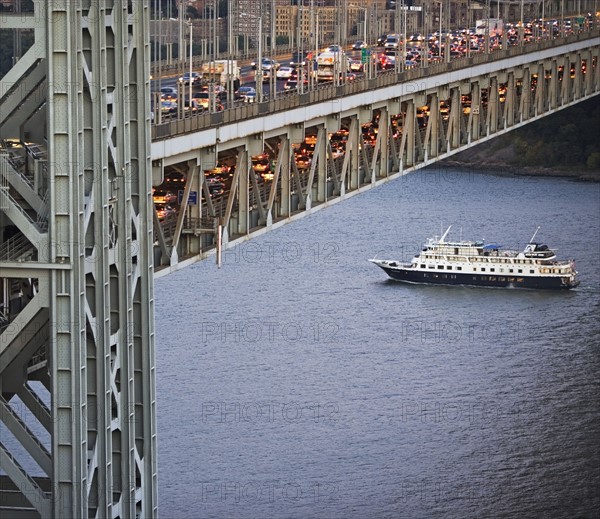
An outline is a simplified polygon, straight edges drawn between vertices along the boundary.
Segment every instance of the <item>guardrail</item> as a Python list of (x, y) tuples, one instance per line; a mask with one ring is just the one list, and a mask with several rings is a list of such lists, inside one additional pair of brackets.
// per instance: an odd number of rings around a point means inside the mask
[(520, 55), (535, 53), (556, 46), (581, 41), (600, 36), (600, 30), (596, 29), (588, 32), (581, 32), (562, 38), (543, 40), (525, 45), (493, 50), (489, 53), (479, 53), (466, 57), (456, 58), (449, 62), (436, 63), (425, 66), (418, 66), (399, 72), (392, 70), (382, 72), (374, 78), (362, 78), (337, 86), (331, 84), (319, 85), (305, 93), (277, 93), (276, 98), (267, 99), (260, 103), (251, 103), (226, 109), (220, 112), (203, 113), (182, 119), (171, 120), (152, 126), (152, 140), (156, 141), (232, 122), (326, 101), (357, 93), (369, 91), (434, 75), (441, 74), (480, 64), (496, 61)]

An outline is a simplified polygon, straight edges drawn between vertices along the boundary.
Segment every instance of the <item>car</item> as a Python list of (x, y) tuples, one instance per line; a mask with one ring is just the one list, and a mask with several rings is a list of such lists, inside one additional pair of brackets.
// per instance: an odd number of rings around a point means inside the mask
[(196, 84), (200, 82), (201, 80), (201, 76), (199, 73), (195, 72), (189, 73), (191, 72), (186, 72), (181, 76), (179, 78), (179, 82), (185, 84), (189, 84), (191, 79), (192, 84)]
[(260, 173), (260, 177), (261, 177), (263, 181), (272, 181), (274, 178), (274, 172), (269, 168), (264, 171)]
[(355, 50), (360, 50), (367, 47), (366, 43), (365, 42), (361, 40), (358, 40), (353, 44), (352, 49)]
[(256, 101), (256, 91), (254, 87), (246, 86), (241, 86), (234, 94), (236, 99), (239, 99), (250, 103)]
[(257, 172), (263, 172), (270, 168), (270, 161), (268, 156), (266, 155), (256, 156), (252, 161), (252, 165), (253, 169)]
[(175, 217), (177, 213), (171, 206), (167, 204), (163, 204), (159, 203), (160, 204), (155, 204), (156, 213), (159, 221), (167, 220)]
[(349, 70), (354, 72), (358, 72), (363, 70), (363, 63), (359, 60), (353, 59), (349, 59), (348, 62), (348, 66)]
[(302, 51), (297, 51), (292, 54), (292, 57), (290, 61), (290, 66), (294, 67), (303, 66), (306, 64), (307, 60), (307, 53)]
[[(280, 67), (279, 63), (272, 59), (268, 58), (262, 58), (261, 65), (261, 69), (264, 73), (266, 71), (270, 71), (273, 69), (277, 70)], [(251, 64), (253, 70), (257, 70), (257, 63), (253, 61)]]
[(291, 66), (282, 66), (277, 70), (276, 75), (277, 79), (288, 79), (291, 77), (294, 70)]
[(224, 193), (224, 189), (225, 187), (224, 183), (217, 180), (211, 179), (207, 179), (207, 185), (211, 198), (214, 197), (222, 195)]
[(164, 115), (175, 114), (177, 111), (177, 102), (171, 99), (162, 99), (161, 102), (161, 113)]
[(226, 88), (222, 85), (218, 84), (215, 84), (211, 86), (207, 85), (202, 88), (202, 93), (210, 94), (211, 87), (217, 100), (222, 101), (227, 98), (227, 92)]
[(193, 101), (195, 101), (201, 107), (206, 110), (209, 109), (210, 103), (210, 99), (209, 92), (205, 91), (194, 94)]
[(399, 47), (400, 39), (397, 35), (388, 35), (384, 44), (384, 48), (387, 49), (396, 49)]
[(191, 110), (192, 114), (195, 114), (207, 108), (201, 104), (197, 99), (192, 98), (191, 103), (187, 100), (184, 101), (183, 108), (186, 113), (190, 111), (190, 103), (191, 105)]
[(172, 98), (177, 98), (178, 92), (176, 87), (162, 87), (160, 90), (161, 97)]
[(382, 47), (383, 47), (386, 41), (388, 35), (384, 34), (380, 36), (379, 36), (377, 40), (377, 46)]
[[(299, 85), (299, 82), (297, 77), (293, 78), (288, 79), (284, 85), (284, 90), (289, 91), (297, 89)], [(305, 77), (304, 81), (304, 85), (306, 86), (308, 85), (308, 81)]]
[(217, 98), (221, 101), (222, 101), (227, 98), (227, 89), (222, 85), (218, 84), (213, 86), (214, 91)]
[(172, 171), (166, 174), (164, 182), (164, 186), (168, 186), (172, 189), (179, 189), (184, 187), (186, 182), (186, 178), (183, 174), (179, 172)]
[(385, 70), (392, 69), (395, 67), (396, 59), (395, 55), (383, 54), (381, 54), (379, 58), (379, 66), (380, 68)]
[(310, 168), (311, 160), (307, 155), (300, 155), (296, 157), (296, 162), (297, 168), (301, 170)]
[(155, 204), (166, 204), (168, 205), (177, 202), (177, 196), (172, 192), (168, 190), (160, 189), (156, 189), (153, 193), (153, 200)]

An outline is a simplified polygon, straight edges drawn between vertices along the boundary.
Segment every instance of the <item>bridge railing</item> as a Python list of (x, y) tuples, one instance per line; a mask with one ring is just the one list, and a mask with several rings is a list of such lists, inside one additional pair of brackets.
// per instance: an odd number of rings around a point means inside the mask
[(588, 32), (575, 33), (563, 38), (544, 40), (522, 46), (511, 47), (454, 59), (449, 62), (433, 63), (426, 66), (417, 66), (398, 72), (392, 70), (382, 72), (374, 78), (362, 78), (337, 86), (330, 83), (319, 85), (305, 93), (278, 93), (276, 98), (266, 98), (262, 103), (251, 103), (232, 107), (219, 112), (198, 114), (182, 119), (174, 119), (152, 126), (152, 140), (162, 140), (176, 136), (258, 116), (287, 110), (298, 107), (332, 100), (336, 98), (412, 81), (429, 76), (446, 73), (475, 65), (496, 61), (520, 55), (535, 53), (558, 45), (562, 45), (600, 36), (600, 29), (595, 29)]

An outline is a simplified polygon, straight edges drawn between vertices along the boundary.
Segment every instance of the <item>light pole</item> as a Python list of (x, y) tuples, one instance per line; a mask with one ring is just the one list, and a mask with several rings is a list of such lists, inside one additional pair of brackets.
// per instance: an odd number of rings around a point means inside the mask
[(258, 53), (256, 69), (255, 77), (256, 77), (255, 83), (257, 95), (257, 101), (262, 104), (263, 98), (263, 62), (262, 64), (263, 56), (263, 48), (262, 23), (263, 19), (261, 14), (258, 21)]
[[(189, 113), (191, 117), (192, 111), (192, 63), (193, 59), (192, 46), (192, 23), (191, 18), (188, 19), (189, 35), (189, 93), (189, 98), (188, 102), (189, 106)], [(184, 105), (185, 107), (185, 102)]]
[(524, 46), (524, 19), (523, 21), (524, 15), (524, 0), (521, 0), (520, 5), (520, 14), (519, 35), (519, 40), (520, 46)]
[(440, 8), (439, 11), (439, 23), (438, 44), (438, 56), (441, 62), (442, 56), (442, 7), (443, 3), (441, 0), (439, 3)]

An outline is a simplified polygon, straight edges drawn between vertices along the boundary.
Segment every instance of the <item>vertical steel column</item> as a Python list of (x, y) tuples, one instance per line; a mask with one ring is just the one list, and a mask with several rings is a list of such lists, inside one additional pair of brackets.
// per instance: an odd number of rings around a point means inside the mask
[(575, 58), (574, 82), (573, 95), (574, 100), (580, 99), (582, 96), (583, 77), (582, 70), (582, 53), (577, 51)]
[(50, 238), (56, 245), (49, 260), (70, 266), (51, 275), (50, 310), (50, 367), (53, 425), (52, 438), (54, 517), (123, 516), (156, 516), (156, 451), (152, 244), (149, 133), (148, 3), (144, 0), (133, 2), (77, 2), (58, 0), (48, 3), (48, 139), (51, 213), (49, 225)]
[(504, 128), (510, 127), (515, 124), (516, 96), (515, 75), (513, 71), (509, 71), (508, 76), (507, 87), (505, 101), (504, 106), (505, 104)]
[[(327, 167), (328, 139), (328, 135), (326, 126), (320, 126), (318, 132), (317, 144), (313, 156), (313, 161), (318, 159), (317, 170), (317, 178), (316, 201), (320, 203), (326, 201), (327, 197)], [(310, 190), (308, 192), (310, 195)]]
[(550, 82), (549, 86), (548, 91), (549, 100), (548, 109), (553, 110), (559, 106), (558, 101), (558, 96), (560, 91), (558, 81), (558, 68), (557, 64), (556, 59), (552, 59), (550, 65)]
[(427, 123), (424, 146), (425, 147), (426, 159), (427, 159), (439, 156), (440, 134), (440, 102), (437, 92), (430, 93), (429, 108), (429, 115)]
[(53, 517), (82, 517), (88, 514), (87, 441), (87, 387), (85, 291), (85, 259), (81, 246), (84, 242), (84, 182), (82, 169), (85, 162), (84, 144), (82, 138), (83, 122), (82, 41), (82, 19), (81, 2), (59, 1), (48, 4), (48, 74), (49, 90), (47, 98), (49, 175), (50, 179), (50, 211), (49, 230), (51, 242), (57, 244), (49, 260), (69, 264), (70, 269), (52, 273), (50, 300), (50, 350), (53, 429), (52, 442), (53, 470), (52, 474), (53, 492), (57, 497), (53, 504)]
[(458, 148), (460, 145), (460, 131), (462, 108), (460, 100), (460, 89), (457, 87), (452, 87), (450, 94), (450, 109), (448, 125), (448, 132), (447, 139), (448, 151)]
[(345, 183), (349, 190), (353, 190), (359, 188), (360, 177), (360, 173), (359, 169), (360, 165), (360, 149), (364, 146), (363, 142), (361, 125), (358, 117), (353, 117), (350, 126), (346, 152), (350, 151), (349, 174), (349, 182)]
[(534, 116), (538, 116), (544, 113), (547, 99), (547, 92), (545, 74), (545, 64), (546, 63), (542, 62), (537, 65), (537, 77), (535, 95), (535, 107)]
[(571, 99), (571, 89), (570, 64), (570, 55), (565, 55), (562, 59), (562, 64), (563, 68), (562, 75), (562, 79), (560, 85), (559, 102), (559, 106), (563, 106), (569, 103)]
[(243, 236), (249, 232), (249, 211), (250, 207), (249, 200), (249, 192), (250, 188), (249, 175), (255, 173), (252, 169), (252, 165), (248, 148), (244, 148), (240, 153), (245, 157), (240, 163), (240, 167), (237, 190), (238, 198), (237, 223), (236, 233)]
[(379, 171), (375, 174), (381, 178), (387, 177), (390, 173), (390, 136), (391, 132), (390, 130), (391, 126), (390, 113), (386, 107), (382, 107), (380, 111), (378, 135), (380, 159), (379, 164)]
[(291, 163), (294, 159), (292, 145), (287, 136), (282, 136), (281, 140), (282, 152), (282, 156), (280, 178), (280, 183), (281, 187), (279, 204), (280, 202), (279, 217), (287, 217), (291, 216)]
[(525, 67), (523, 73), (522, 81), (521, 86), (521, 92), (519, 106), (519, 123), (523, 122), (529, 119), (531, 115), (531, 75), (529, 67)]
[(594, 80), (593, 57), (592, 52), (588, 49), (584, 54), (586, 66), (586, 70), (583, 81), (583, 95), (588, 96), (594, 91), (593, 88)]
[(486, 133), (488, 136), (496, 132), (498, 128), (499, 110), (499, 100), (498, 81), (496, 77), (491, 77), (488, 92), (488, 108), (486, 125), (487, 125)]
[(416, 133), (420, 131), (416, 118), (416, 108), (414, 99), (410, 99), (406, 101), (406, 116), (405, 120), (406, 128), (406, 147), (405, 145), (406, 158), (403, 162), (404, 166), (413, 166), (415, 163), (415, 153)]
[(471, 104), (469, 116), (469, 134), (468, 141), (471, 142), (479, 140), (481, 131), (481, 112), (482, 108), (481, 97), (481, 86), (479, 81), (475, 81), (472, 85), (471, 96)]

